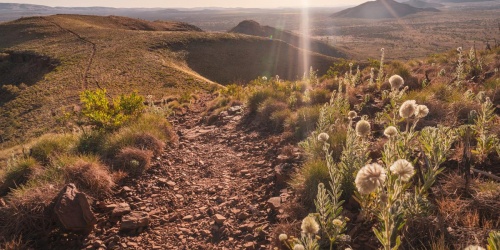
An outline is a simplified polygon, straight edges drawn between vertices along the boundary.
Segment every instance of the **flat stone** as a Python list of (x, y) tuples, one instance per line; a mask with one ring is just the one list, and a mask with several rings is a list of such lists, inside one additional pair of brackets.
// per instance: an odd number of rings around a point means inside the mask
[(177, 186), (176, 185), (176, 183), (172, 181), (170, 181), (166, 182), (167, 185), (171, 187)]
[(214, 217), (215, 222), (220, 225), (222, 225), (226, 219), (225, 217), (219, 214), (215, 214)]
[(242, 246), (246, 249), (254, 249), (254, 243), (252, 242), (247, 242)]
[(148, 213), (140, 211), (135, 211), (123, 216), (121, 225), (120, 226), (120, 231), (127, 231), (134, 230), (147, 227), (149, 224), (149, 217)]
[(129, 204), (127, 203), (120, 203), (116, 205), (116, 206), (112, 211), (111, 216), (114, 217), (118, 217), (122, 216), (131, 212), (131, 209)]
[(186, 216), (185, 217), (184, 215), (183, 220), (187, 221), (191, 221), (193, 218), (193, 216), (189, 215)]
[(270, 198), (267, 202), (267, 205), (272, 209), (275, 211), (277, 211), (281, 206), (281, 197), (274, 197)]

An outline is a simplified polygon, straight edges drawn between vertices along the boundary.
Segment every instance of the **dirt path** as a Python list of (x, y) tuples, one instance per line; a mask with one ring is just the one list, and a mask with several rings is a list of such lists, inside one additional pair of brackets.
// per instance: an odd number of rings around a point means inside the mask
[(262, 137), (256, 132), (242, 130), (239, 126), (242, 115), (237, 112), (225, 115), (218, 126), (199, 125), (200, 115), (207, 100), (202, 98), (195, 103), (193, 109), (186, 114), (173, 118), (175, 129), (179, 136), (179, 143), (166, 149), (161, 157), (157, 157), (151, 169), (139, 179), (127, 181), (114, 198), (103, 203), (103, 207), (113, 208), (122, 203), (128, 204), (132, 212), (143, 211), (149, 216), (150, 223), (148, 228), (131, 234), (119, 232), (120, 222), (113, 222), (111, 212), (102, 212), (96, 230), (82, 243), (84, 248), (131, 249), (267, 249), (270, 244), (270, 238), (276, 212), (267, 201), (272, 197), (281, 194), (275, 185), (274, 165), (279, 163), (283, 157), (277, 157), (281, 147), (277, 137)]
[[(58, 23), (52, 20), (49, 20), (49, 18), (41, 16), (40, 18), (56, 26), (60, 29), (73, 35), (84, 43), (90, 44), (91, 48), (91, 52), (86, 66), (84, 71), (82, 85), (82, 89), (84, 90), (88, 89), (88, 82), (89, 72), (93, 62), (96, 53), (97, 47), (97, 45), (93, 42), (83, 37), (77, 33), (69, 29), (63, 27)], [(98, 87), (100, 88), (99, 84)]]

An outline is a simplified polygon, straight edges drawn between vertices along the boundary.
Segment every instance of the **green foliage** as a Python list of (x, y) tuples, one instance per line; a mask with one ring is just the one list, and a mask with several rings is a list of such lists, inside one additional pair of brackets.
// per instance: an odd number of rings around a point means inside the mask
[(489, 233), (487, 249), (490, 250), (500, 250), (500, 232), (496, 231), (493, 231)]
[(301, 195), (303, 199), (305, 204), (312, 204), (317, 195), (318, 191), (318, 183), (329, 183), (330, 180), (328, 167), (325, 161), (320, 159), (316, 159), (314, 160), (310, 160), (304, 163), (297, 174), (292, 178), (292, 185), (303, 191)]
[(111, 104), (106, 95), (106, 90), (97, 89), (96, 91), (86, 90), (80, 96), (81, 102), (83, 106), (82, 114), (87, 120), (88, 124), (93, 126), (99, 130), (113, 130), (121, 126), (129, 120), (136, 117), (144, 108), (144, 98), (135, 92), (134, 92), (129, 95), (121, 95), (117, 98), (113, 99)]
[(296, 138), (301, 139), (307, 137), (313, 130), (314, 132), (315, 127), (320, 115), (320, 106), (306, 106), (297, 110), (296, 114), (296, 119), (289, 125), (294, 132)]
[(349, 71), (350, 67), (349, 64), (353, 62), (351, 62), (345, 59), (340, 59), (340, 60), (332, 65), (327, 71), (326, 76), (330, 78), (341, 76), (345, 73)]
[(495, 108), (489, 98), (485, 98), (485, 100), (481, 103), (481, 107), (474, 122), (473, 129), (476, 135), (477, 144), (476, 149), (471, 152), (478, 156), (479, 162), (483, 162), (487, 157), (489, 153), (493, 152), (499, 148), (499, 140), (496, 134), (492, 133), (492, 129), (495, 124)]
[(258, 90), (250, 94), (247, 101), (247, 106), (250, 114), (255, 114), (257, 111), (259, 107), (265, 100), (274, 96), (273, 91), (269, 89), (264, 89), (262, 90)]
[(420, 133), (419, 139), (424, 155), (426, 168), (423, 173), (423, 182), (419, 184), (419, 188), (418, 192), (421, 194), (427, 194), (428, 190), (434, 183), (438, 175), (445, 169), (441, 167), (441, 164), (445, 162), (453, 144), (457, 138), (456, 131), (448, 127), (442, 126), (436, 127), (425, 127)]

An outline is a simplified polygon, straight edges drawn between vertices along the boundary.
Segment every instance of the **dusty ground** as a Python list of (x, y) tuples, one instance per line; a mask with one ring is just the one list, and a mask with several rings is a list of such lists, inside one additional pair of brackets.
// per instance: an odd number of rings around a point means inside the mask
[[(179, 142), (174, 146), (167, 148), (161, 157), (156, 158), (152, 168), (144, 175), (136, 180), (128, 179), (117, 190), (116, 195), (108, 200), (95, 202), (94, 206), (99, 220), (96, 230), (89, 236), (63, 240), (59, 239), (51, 248), (61, 247), (61, 241), (69, 241), (61, 248), (92, 249), (106, 248), (111, 249), (264, 249), (270, 245), (270, 234), (276, 221), (278, 210), (272, 208), (268, 201), (271, 197), (280, 195), (280, 191), (275, 185), (274, 166), (291, 159), (284, 156), (277, 157), (283, 144), (278, 137), (269, 136), (265, 137), (254, 131), (240, 128), (239, 123), (242, 115), (238, 113), (228, 114), (222, 118), (218, 126), (206, 126), (199, 123), (201, 111), (206, 100), (197, 100), (192, 110), (173, 119), (173, 123), (179, 136)], [(149, 215), (150, 223), (148, 228), (130, 233), (119, 233), (120, 224), (118, 215), (114, 220), (111, 210), (120, 203), (128, 203), (132, 211), (144, 211)]]

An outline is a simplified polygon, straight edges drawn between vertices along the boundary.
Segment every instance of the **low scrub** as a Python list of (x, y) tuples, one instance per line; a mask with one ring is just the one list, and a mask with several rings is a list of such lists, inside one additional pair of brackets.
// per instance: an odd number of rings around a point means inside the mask
[(41, 166), (37, 163), (35, 159), (31, 157), (27, 157), (20, 159), (7, 167), (4, 173), (0, 177), (0, 197), (5, 195), (12, 189), (14, 189), (27, 183), (31, 176), (32, 176), (37, 172), (41, 172)]
[(50, 161), (59, 156), (64, 154), (68, 154), (74, 152), (78, 139), (77, 135), (73, 134), (49, 134), (41, 137), (31, 148), (30, 153), (32, 157), (41, 162), (45, 164), (50, 163)]
[(115, 170), (121, 170), (129, 174), (129, 175), (136, 176), (140, 175), (150, 167), (150, 161), (153, 153), (150, 151), (131, 147), (127, 147), (122, 149), (115, 158), (113, 166)]
[(95, 157), (75, 157), (72, 159), (75, 163), (70, 164), (63, 168), (64, 176), (66, 183), (74, 183), (76, 187), (88, 194), (92, 195), (94, 197), (98, 197), (111, 194), (114, 182), (107, 167), (103, 164)]

